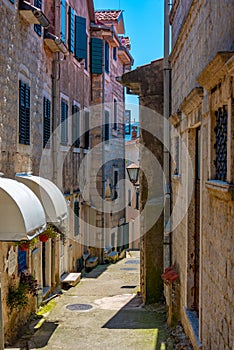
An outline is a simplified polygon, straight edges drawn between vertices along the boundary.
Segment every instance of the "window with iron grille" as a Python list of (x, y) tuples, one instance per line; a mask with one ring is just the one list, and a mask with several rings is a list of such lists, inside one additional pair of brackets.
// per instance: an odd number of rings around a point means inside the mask
[(218, 109), (215, 113), (216, 121), (215, 131), (215, 135), (216, 141), (214, 146), (216, 151), (216, 158), (214, 163), (215, 163), (216, 172), (215, 179), (218, 180), (222, 181), (226, 181), (227, 175), (227, 123), (228, 121), (227, 106), (223, 106), (223, 107)]
[(80, 145), (80, 110), (78, 106), (77, 105), (73, 105), (72, 108), (72, 144), (76, 147), (78, 148)]
[(63, 145), (67, 145), (68, 141), (68, 105), (66, 101), (62, 100), (61, 103), (61, 142)]
[(51, 125), (51, 102), (45, 97), (44, 96), (43, 103), (43, 148), (50, 148), (50, 143)]
[[(34, 24), (34, 31), (39, 35), (37, 36), (41, 36), (42, 34), (42, 28), (40, 24)], [(40, 9), (42, 9), (42, 0), (34, 0), (34, 6)]]
[(76, 201), (74, 203), (74, 236), (75, 236), (79, 235), (80, 231), (79, 222), (79, 203), (80, 202)]
[(20, 80), (19, 83), (19, 143), (22, 144), (29, 145), (30, 143), (30, 89), (29, 85), (25, 83)]

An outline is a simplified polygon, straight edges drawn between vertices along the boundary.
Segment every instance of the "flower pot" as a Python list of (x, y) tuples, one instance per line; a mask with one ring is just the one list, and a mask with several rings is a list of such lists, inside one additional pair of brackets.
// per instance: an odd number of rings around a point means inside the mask
[(49, 238), (46, 234), (43, 234), (39, 236), (39, 240), (42, 242), (47, 242)]
[(27, 251), (28, 249), (28, 245), (29, 244), (25, 243), (21, 245), (20, 244), (19, 249), (22, 251)]

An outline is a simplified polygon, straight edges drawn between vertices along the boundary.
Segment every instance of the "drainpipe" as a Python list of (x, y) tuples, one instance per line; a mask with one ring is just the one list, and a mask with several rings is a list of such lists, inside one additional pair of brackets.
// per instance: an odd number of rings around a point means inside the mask
[(164, 0), (164, 139), (163, 162), (163, 166), (165, 179), (164, 198), (164, 253), (164, 269), (171, 265), (171, 225), (170, 221), (171, 207), (171, 194), (170, 171), (170, 132), (169, 121), (168, 121), (170, 113), (170, 70), (171, 72), (169, 61), (169, 7), (168, 0)]
[[(102, 166), (105, 162), (105, 143), (104, 145), (105, 139), (105, 129), (104, 125), (105, 121), (105, 110), (104, 106), (105, 102), (105, 40), (103, 40), (103, 50), (102, 71), (102, 107), (101, 111), (102, 115)], [(103, 166), (102, 175), (102, 226), (102, 238), (101, 243), (102, 241), (101, 254), (101, 261), (102, 265), (104, 262), (104, 255), (103, 257), (104, 250), (103, 252), (104, 247), (104, 243), (105, 227), (104, 229), (105, 221), (105, 212), (104, 214), (105, 207), (104, 203), (105, 197), (105, 185), (104, 187), (105, 181), (105, 167)]]

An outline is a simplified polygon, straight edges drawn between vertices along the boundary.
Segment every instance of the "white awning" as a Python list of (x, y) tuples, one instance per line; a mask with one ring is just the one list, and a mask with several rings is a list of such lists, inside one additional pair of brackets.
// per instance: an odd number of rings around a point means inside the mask
[(66, 202), (62, 193), (58, 187), (54, 183), (47, 179), (41, 177), (28, 174), (16, 174), (16, 179), (24, 184), (31, 189), (40, 200), (46, 214), (46, 218), (47, 222), (54, 223), (60, 223), (67, 218), (68, 214), (68, 210)]
[(16, 241), (32, 239), (45, 230), (46, 222), (45, 214), (42, 206), (35, 194), (26, 186), (14, 180), (0, 177), (0, 241)]

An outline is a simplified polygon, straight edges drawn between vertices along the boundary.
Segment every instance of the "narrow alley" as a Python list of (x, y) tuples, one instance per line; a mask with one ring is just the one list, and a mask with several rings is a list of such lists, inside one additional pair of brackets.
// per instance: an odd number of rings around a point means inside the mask
[[(139, 278), (140, 260), (138, 255), (133, 255), (111, 265), (100, 265), (95, 269), (83, 277), (78, 285), (67, 290), (64, 290), (62, 295), (54, 299), (45, 307), (44, 322), (38, 330), (32, 329), (37, 327), (36, 322), (43, 323), (38, 319), (30, 326), (32, 335), (29, 341), (29, 335), (24, 335), (16, 345), (11, 349), (45, 349), (56, 350), (60, 349), (73, 350), (86, 349), (84, 350), (99, 349), (131, 349), (135, 350), (148, 349), (165, 349), (163, 343), (168, 335), (168, 330), (166, 326), (166, 315), (164, 306), (148, 309), (142, 306), (141, 298), (137, 292), (139, 289)], [(46, 310), (50, 309), (52, 305), (50, 312), (46, 314)]]

